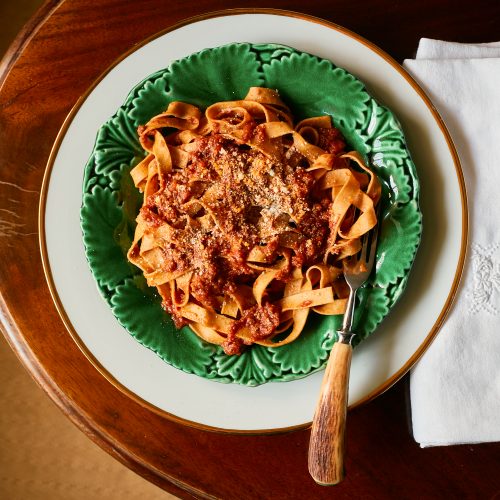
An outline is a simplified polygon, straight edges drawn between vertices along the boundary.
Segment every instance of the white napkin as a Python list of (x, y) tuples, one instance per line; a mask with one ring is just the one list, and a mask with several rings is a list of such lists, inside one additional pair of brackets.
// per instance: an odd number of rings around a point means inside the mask
[(422, 39), (415, 60), (405, 60), (404, 66), (426, 91), (446, 123), (459, 154), (466, 183), (469, 206), (469, 249), (462, 280), (455, 303), (439, 334), (421, 359), (411, 372), (410, 387), (414, 438), (422, 447), (444, 445), (500, 441), (500, 43), (470, 45)]

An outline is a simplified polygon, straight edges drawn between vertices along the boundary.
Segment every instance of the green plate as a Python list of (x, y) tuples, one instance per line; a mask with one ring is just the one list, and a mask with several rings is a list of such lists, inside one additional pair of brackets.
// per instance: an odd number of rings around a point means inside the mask
[(210, 379), (253, 386), (272, 381), (289, 381), (303, 377), (324, 367), (341, 321), (341, 316), (322, 316), (311, 313), (305, 329), (297, 341), (279, 348), (253, 346), (239, 356), (226, 356), (220, 347), (205, 343), (187, 327), (177, 331), (169, 316), (162, 310), (156, 290), (147, 286), (140, 270), (127, 262), (126, 253), (132, 241), (136, 216), (143, 200), (128, 173), (144, 156), (136, 132), (137, 127), (165, 109), (172, 100), (184, 101), (205, 108), (214, 102), (244, 98), (250, 86), (260, 86), (278, 89), (283, 100), (291, 107), (296, 119), (327, 114), (332, 116), (334, 124), (342, 131), (350, 147), (361, 153), (376, 172), (383, 186), (382, 205), (382, 223), (377, 256), (376, 271), (370, 281), (359, 291), (355, 319), (356, 342), (361, 341), (374, 331), (404, 291), (421, 237), (422, 217), (418, 204), (419, 186), (416, 170), (406, 146), (401, 126), (390, 110), (376, 102), (367, 92), (363, 84), (351, 74), (328, 61), (281, 45), (235, 43), (192, 54), (149, 76), (135, 87), (113, 117), (99, 129), (92, 154), (85, 168), (81, 214), (81, 222), (87, 258), (100, 291), (120, 323), (134, 338), (176, 368)]

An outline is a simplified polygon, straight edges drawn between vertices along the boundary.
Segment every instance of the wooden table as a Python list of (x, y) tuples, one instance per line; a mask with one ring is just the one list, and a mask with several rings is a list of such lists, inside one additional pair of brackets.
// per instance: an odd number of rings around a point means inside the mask
[[(316, 486), (307, 471), (308, 429), (279, 435), (230, 435), (197, 430), (168, 420), (137, 404), (104, 379), (82, 354), (65, 329), (54, 306), (45, 281), (38, 246), (37, 211), (42, 178), (51, 148), (66, 115), (79, 97), (113, 61), (143, 39), (187, 17), (224, 8), (224, 1), (202, 0), (195, 2), (166, 2), (159, 0), (94, 0), (48, 0), (21, 33), (2, 62), (0, 73), (0, 166), (1, 170), (0, 193), (0, 311), (3, 333), (28, 370), (67, 416), (106, 451), (147, 479), (182, 498), (223, 498), (227, 499), (296, 498), (498, 498), (500, 494), (500, 444), (420, 449), (410, 435), (407, 376), (378, 399), (349, 413), (347, 479), (334, 489)], [(335, 0), (304, 3), (295, 0), (266, 2), (237, 0), (230, 7), (269, 7), (299, 11), (331, 20), (354, 31), (374, 42), (399, 61), (414, 55), (420, 36), (466, 42), (484, 42), (499, 39), (500, 2), (483, 0), (461, 5), (450, 0), (409, 2), (393, 0), (346, 2)]]

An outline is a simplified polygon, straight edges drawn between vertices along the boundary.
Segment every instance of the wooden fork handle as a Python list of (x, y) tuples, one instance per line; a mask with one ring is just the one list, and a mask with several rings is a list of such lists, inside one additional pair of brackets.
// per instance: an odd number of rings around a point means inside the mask
[(309, 471), (314, 480), (321, 485), (331, 485), (338, 484), (344, 477), (344, 441), (348, 400), (349, 373), (352, 355), (352, 347), (349, 343), (336, 342), (333, 346), (324, 376), (312, 425), (309, 448), (308, 463)]

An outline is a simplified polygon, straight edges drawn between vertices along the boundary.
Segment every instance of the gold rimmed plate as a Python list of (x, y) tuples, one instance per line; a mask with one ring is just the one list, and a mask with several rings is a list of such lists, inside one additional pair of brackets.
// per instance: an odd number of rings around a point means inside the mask
[[(47, 278), (58, 310), (75, 341), (106, 378), (135, 399), (161, 413), (199, 426), (221, 430), (253, 432), (274, 431), (306, 425), (310, 422), (322, 373), (286, 383), (270, 383), (257, 387), (220, 384), (185, 373), (170, 366), (139, 344), (123, 330), (98, 292), (84, 254), (79, 218), (82, 195), (83, 170), (93, 147), (97, 130), (116, 110), (137, 83), (176, 60), (208, 47), (216, 47), (236, 41), (283, 44), (328, 59), (358, 77), (377, 100), (391, 109), (401, 121), (421, 182), (421, 205), (425, 228), (419, 252), (406, 292), (376, 332), (356, 349), (351, 373), (350, 404), (356, 405), (375, 397), (401, 377), (421, 355), (436, 333), (455, 294), (463, 263), (467, 230), (467, 210), (464, 184), (456, 152), (441, 120), (422, 91), (400, 66), (376, 47), (349, 31), (327, 22), (300, 14), (270, 10), (256, 11), (252, 9), (214, 13), (187, 21), (153, 37), (117, 62), (82, 98), (67, 119), (54, 147), (44, 181), (40, 214), (41, 249)], [(433, 273), (432, 283), (425, 277)]]

